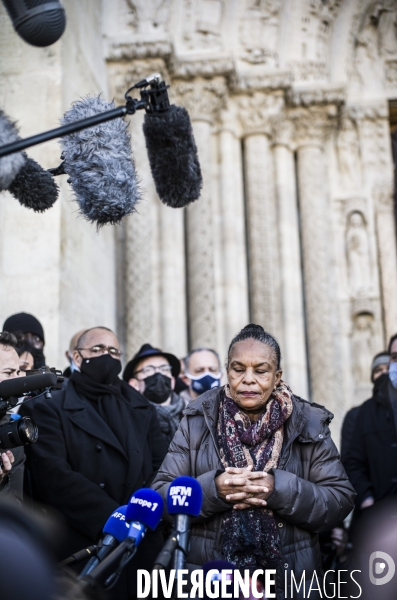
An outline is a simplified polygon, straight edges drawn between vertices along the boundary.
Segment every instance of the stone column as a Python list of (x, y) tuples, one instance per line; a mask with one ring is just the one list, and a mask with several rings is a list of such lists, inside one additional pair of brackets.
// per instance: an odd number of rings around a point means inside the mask
[(159, 224), (160, 233), (159, 246), (160, 276), (161, 346), (164, 351), (171, 352), (178, 356), (185, 356), (187, 352), (187, 326), (186, 303), (186, 275), (184, 229), (184, 209), (174, 209), (164, 205), (158, 200)]
[(216, 346), (216, 312), (214, 266), (214, 244), (213, 205), (211, 192), (212, 172), (212, 146), (211, 141), (212, 125), (221, 107), (221, 101), (225, 93), (225, 86), (222, 78), (216, 78), (210, 81), (198, 80), (191, 82), (178, 82), (173, 87), (173, 94), (178, 97), (178, 102), (186, 107), (191, 117), (203, 178), (203, 187), (201, 197), (186, 209), (187, 271), (189, 346)]
[(137, 208), (137, 212), (128, 217), (125, 224), (125, 277), (126, 339), (127, 357), (130, 358), (140, 347), (144, 343), (149, 343), (160, 346), (161, 341), (159, 295), (160, 297), (159, 262), (158, 202), (148, 162), (141, 128), (143, 119), (143, 114), (136, 114), (131, 118), (130, 123), (137, 174), (142, 183), (142, 198)]
[(323, 149), (326, 141), (327, 112), (312, 112), (303, 108), (297, 124), (301, 130), (298, 145), (298, 177), (302, 241), (304, 284), (312, 400), (334, 411), (342, 400), (338, 395), (338, 378), (336, 341), (335, 308), (337, 296), (332, 284), (333, 279), (331, 269), (332, 249), (330, 235), (330, 200), (327, 186), (326, 157)]
[(240, 139), (235, 135), (236, 123), (229, 122), (222, 126), (219, 136), (220, 174), (221, 207), (222, 221), (222, 260), (223, 314), (223, 330), (224, 346), (226, 350), (233, 336), (249, 322), (248, 280), (247, 271), (247, 250), (246, 246), (242, 156)]
[(245, 138), (244, 145), (245, 179), (247, 210), (247, 222), (249, 257), (250, 298), (252, 320), (263, 327), (278, 339), (280, 346), (284, 345), (280, 315), (280, 282), (277, 227), (277, 218), (275, 200), (273, 157), (269, 137), (264, 133), (252, 133)]
[(376, 196), (377, 203), (376, 210), (376, 228), (380, 269), (380, 273), (382, 300), (386, 346), (391, 336), (397, 332), (397, 265), (396, 234), (392, 191), (386, 188), (377, 191)]
[(280, 248), (282, 315), (284, 331), (284, 342), (282, 350), (283, 358), (283, 377), (291, 387), (294, 392), (304, 398), (309, 398), (305, 332), (305, 324), (303, 300), (303, 288), (299, 231), (299, 222), (294, 155), (288, 141), (283, 139), (280, 131), (274, 148), (276, 192), (278, 215), (278, 225)]

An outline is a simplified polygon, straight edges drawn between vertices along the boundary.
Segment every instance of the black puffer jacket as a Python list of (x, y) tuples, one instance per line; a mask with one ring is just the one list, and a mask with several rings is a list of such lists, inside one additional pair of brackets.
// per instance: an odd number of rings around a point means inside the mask
[[(292, 570), (298, 582), (305, 569), (306, 581), (306, 597), (313, 570), (321, 576), (321, 559), (317, 533), (331, 529), (347, 515), (353, 507), (355, 493), (340, 462), (338, 452), (330, 436), (328, 424), (334, 415), (322, 407), (293, 396), (293, 411), (285, 426), (284, 444), (278, 467), (272, 471), (275, 477), (275, 489), (268, 498), (268, 507), (273, 510), (279, 529), (285, 569)], [(221, 558), (223, 513), (231, 508), (229, 504), (218, 498), (214, 480), (223, 470), (217, 443), (217, 423), (222, 387), (205, 393), (189, 404), (166, 457), (152, 485), (165, 499), (171, 480), (182, 475), (188, 475), (196, 478), (203, 488), (203, 503), (201, 513), (193, 524), (191, 547), (188, 560), (190, 570), (200, 567), (207, 561)], [(285, 590), (284, 573), (280, 570), (277, 581), (277, 598), (292, 597), (289, 588)], [(303, 587), (296, 598), (305, 597)]]

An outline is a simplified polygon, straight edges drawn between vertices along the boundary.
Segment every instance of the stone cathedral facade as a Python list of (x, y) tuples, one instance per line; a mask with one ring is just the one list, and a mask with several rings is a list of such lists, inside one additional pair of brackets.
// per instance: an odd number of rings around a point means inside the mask
[[(129, 358), (146, 341), (183, 356), (189, 348), (206, 345), (218, 349), (223, 357), (231, 337), (249, 321), (259, 323), (276, 336), (282, 348), (284, 377), (298, 395), (308, 397), (334, 411), (336, 430), (346, 410), (370, 395), (370, 366), (373, 355), (386, 347), (388, 337), (397, 331), (397, 260), (394, 206), (394, 171), (391, 137), (397, 97), (397, 0), (102, 0), (64, 0), (68, 21), (67, 32), (57, 44), (47, 49), (31, 49), (18, 39), (2, 9), (0, 16), (5, 35), (0, 42), (1, 106), (18, 122), (23, 136), (54, 127), (71, 102), (88, 93), (101, 93), (121, 105), (126, 89), (147, 75), (159, 71), (170, 87), (170, 100), (189, 109), (204, 179), (202, 198), (185, 210), (174, 210), (161, 204), (156, 194), (145, 151), (141, 113), (130, 117), (133, 154), (144, 195), (139, 210), (119, 227), (107, 228), (98, 233), (78, 216), (68, 184), (61, 181), (62, 199), (49, 215), (30, 215), (4, 193), (0, 204), (1, 313), (4, 317), (16, 310), (32, 310), (45, 324), (52, 361), (60, 360), (70, 336), (80, 328), (101, 323), (117, 329)], [(60, 157), (56, 141), (29, 151), (44, 167), (57, 166)], [(16, 276), (23, 275), (27, 289)]]

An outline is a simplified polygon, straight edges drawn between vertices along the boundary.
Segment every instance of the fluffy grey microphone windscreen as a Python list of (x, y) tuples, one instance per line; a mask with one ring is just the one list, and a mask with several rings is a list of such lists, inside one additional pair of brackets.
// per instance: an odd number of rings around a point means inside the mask
[(186, 109), (172, 104), (168, 110), (160, 113), (146, 114), (144, 120), (143, 129), (150, 166), (156, 189), (161, 201), (170, 207), (179, 208), (186, 206), (200, 197), (202, 185), (202, 176), (195, 142), (189, 115)]
[[(25, 163), (25, 155), (21, 152), (11, 154), (0, 159), (0, 191), (7, 190)], [(1, 146), (11, 143), (20, 139), (19, 137), (17, 128), (13, 122), (6, 116), (4, 112), (0, 110), (0, 146)]]
[[(117, 118), (66, 136), (60, 140), (64, 161), (64, 170), (68, 175), (82, 214), (86, 219), (100, 227), (106, 224), (115, 224), (120, 222), (123, 217), (134, 212), (136, 204), (141, 197), (132, 157), (128, 124), (121, 118)], [(115, 108), (114, 102), (108, 102), (97, 96), (88, 96), (80, 101), (75, 102), (62, 119), (62, 124), (67, 124)]]
[(25, 163), (7, 190), (25, 207), (29, 208), (37, 212), (43, 212), (52, 207), (58, 197), (59, 189), (50, 173), (42, 168), (39, 164), (23, 152)]

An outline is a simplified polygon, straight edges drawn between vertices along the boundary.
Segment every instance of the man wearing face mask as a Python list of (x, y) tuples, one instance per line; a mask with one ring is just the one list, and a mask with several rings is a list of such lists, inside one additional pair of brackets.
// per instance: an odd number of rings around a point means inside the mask
[[(72, 357), (79, 370), (72, 373), (65, 389), (53, 394), (52, 400), (39, 401), (34, 405), (31, 415), (39, 428), (39, 439), (31, 448), (31, 468), (35, 489), (39, 495), (37, 499), (59, 512), (67, 527), (68, 534), (63, 545), (64, 557), (96, 543), (101, 537), (102, 528), (114, 510), (127, 503), (133, 492), (142, 487), (149, 487), (167, 451), (167, 444), (160, 430), (155, 409), (146, 399), (118, 377), (121, 370), (121, 353), (118, 339), (112, 331), (102, 326), (85, 331), (79, 338)], [(136, 568), (149, 569), (163, 542), (161, 533), (155, 532), (146, 536), (128, 572), (136, 573)], [(124, 593), (117, 584), (111, 598), (124, 599)]]
[(220, 359), (218, 353), (212, 349), (204, 347), (200, 347), (192, 350), (184, 359), (184, 371), (183, 380), (188, 384), (189, 389), (181, 393), (181, 396), (188, 402), (195, 399), (200, 395), (205, 392), (220, 386), (222, 376)]
[(77, 346), (78, 341), (81, 335), (84, 333), (85, 329), (83, 329), (74, 334), (70, 341), (69, 345), (69, 349), (65, 351), (65, 355), (70, 365), (65, 369), (63, 373), (64, 377), (69, 378), (74, 371), (79, 371), (79, 368), (74, 361), (73, 357), (73, 353)]
[(144, 344), (138, 352), (126, 366), (122, 377), (128, 384), (146, 397), (156, 408), (161, 430), (165, 436), (169, 445), (171, 442), (182, 418), (186, 404), (184, 400), (174, 392), (175, 381), (180, 371), (180, 362), (177, 357), (153, 347), (149, 344)]
[(356, 418), (356, 424), (343, 463), (349, 478), (357, 493), (356, 504), (359, 511), (363, 511), (380, 501), (388, 497), (397, 495), (397, 334), (390, 339), (388, 350), (390, 357), (389, 372), (379, 376), (375, 383), (373, 397), (365, 402), (360, 408)]

